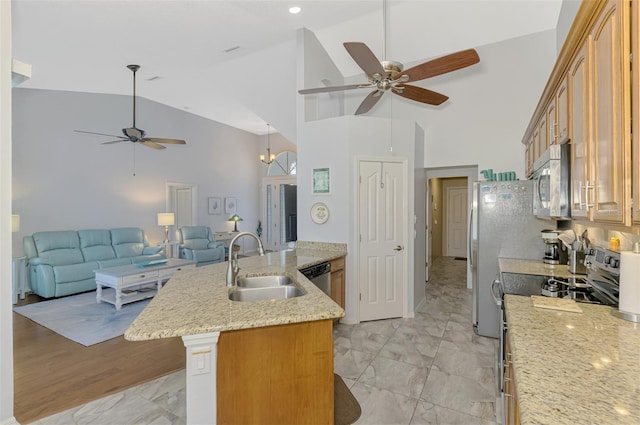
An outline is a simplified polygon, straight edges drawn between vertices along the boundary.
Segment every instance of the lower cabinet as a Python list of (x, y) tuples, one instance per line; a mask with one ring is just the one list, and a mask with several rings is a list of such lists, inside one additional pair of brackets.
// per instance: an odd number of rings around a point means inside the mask
[(331, 261), (331, 297), (334, 302), (344, 309), (345, 307), (345, 257), (341, 257)]
[(505, 358), (504, 394), (506, 398), (504, 407), (505, 409), (506, 425), (518, 425), (520, 424), (518, 407), (513, 368), (512, 356), (508, 332), (505, 338), (505, 346), (506, 360)]
[(217, 424), (334, 424), (334, 376), (332, 320), (321, 320), (292, 324), (221, 332), (218, 343), (217, 364)]

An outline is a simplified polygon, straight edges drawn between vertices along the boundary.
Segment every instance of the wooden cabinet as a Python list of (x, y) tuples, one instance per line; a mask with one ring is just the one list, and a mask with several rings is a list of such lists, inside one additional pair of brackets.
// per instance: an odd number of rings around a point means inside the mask
[(640, 67), (638, 64), (640, 60), (640, 6), (638, 0), (631, 2), (631, 40), (632, 56), (637, 64), (633, 66), (631, 86), (634, 90), (635, 95), (632, 95), (632, 135), (635, 135), (632, 139), (633, 167), (632, 165), (633, 209), (632, 214), (634, 224), (640, 224), (640, 143), (639, 141), (640, 135)]
[(593, 204), (593, 220), (603, 222), (629, 225), (631, 220), (630, 201), (631, 166), (630, 159), (631, 152), (630, 135), (630, 74), (628, 29), (629, 13), (629, 2), (625, 0), (609, 0), (600, 13), (589, 35), (590, 44), (591, 84), (593, 96), (591, 100), (591, 128), (593, 133), (589, 158), (590, 170), (589, 180), (593, 182), (592, 188), (587, 187), (589, 203)]
[(511, 349), (508, 332), (505, 338), (505, 356), (506, 354), (504, 369), (505, 376), (504, 393), (506, 398), (504, 407), (505, 409), (505, 413), (506, 425), (520, 425), (516, 390), (514, 378), (514, 374)]
[(535, 160), (549, 144), (570, 142), (572, 146), (571, 218), (618, 225), (631, 225), (632, 185), (631, 136), (631, 101), (630, 40), (632, 33), (637, 43), (638, 29), (630, 30), (630, 2), (626, 0), (583, 1), (522, 142), (526, 144), (532, 136), (537, 147), (533, 155)]
[(590, 141), (589, 118), (590, 108), (589, 95), (590, 83), (588, 77), (588, 39), (582, 45), (569, 67), (568, 76), (569, 88), (571, 99), (569, 112), (571, 116), (570, 123), (571, 145), (571, 171), (572, 175), (571, 184), (571, 214), (573, 218), (590, 218), (586, 200), (588, 181), (588, 163)]
[(331, 261), (331, 297), (333, 301), (337, 303), (340, 307), (345, 308), (345, 272), (346, 274), (345, 265), (345, 257), (341, 257)]
[(547, 149), (549, 145), (565, 143), (569, 141), (568, 122), (568, 101), (567, 78), (564, 77), (551, 100), (546, 111), (547, 133)]
[(533, 142), (533, 135), (529, 140), (526, 145), (526, 164), (525, 169), (526, 177), (530, 179), (533, 174), (534, 151)]
[(217, 364), (217, 424), (332, 424), (334, 420), (333, 351), (332, 320), (321, 320), (294, 324), (221, 332), (218, 343)]

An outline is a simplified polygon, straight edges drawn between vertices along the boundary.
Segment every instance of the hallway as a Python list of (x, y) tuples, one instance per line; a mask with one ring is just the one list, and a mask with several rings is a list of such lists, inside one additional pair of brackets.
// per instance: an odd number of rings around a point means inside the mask
[[(417, 311), (414, 319), (394, 319), (363, 323), (356, 325), (337, 325), (334, 330), (335, 371), (342, 377), (362, 406), (362, 415), (356, 424), (461, 424), (495, 424), (496, 387), (495, 366), (497, 340), (474, 335), (471, 324), (471, 291), (466, 288), (466, 262), (449, 257), (440, 257), (434, 261), (431, 280), (427, 286), (427, 302)], [(185, 375), (183, 370), (113, 395), (35, 422), (42, 425), (91, 423), (96, 424), (185, 424)]]

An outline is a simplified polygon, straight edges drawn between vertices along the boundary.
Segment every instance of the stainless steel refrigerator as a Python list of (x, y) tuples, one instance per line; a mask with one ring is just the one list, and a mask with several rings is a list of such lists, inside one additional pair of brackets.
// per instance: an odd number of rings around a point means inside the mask
[(500, 296), (497, 289), (492, 287), (495, 280), (499, 278), (498, 257), (542, 260), (544, 253), (544, 243), (541, 237), (541, 230), (557, 227), (552, 221), (536, 218), (533, 214), (533, 182), (529, 180), (522, 181), (484, 182), (474, 182), (473, 199), (470, 218), (470, 238), (473, 299), (473, 330), (480, 335), (497, 338), (499, 334), (499, 309), (495, 298)]

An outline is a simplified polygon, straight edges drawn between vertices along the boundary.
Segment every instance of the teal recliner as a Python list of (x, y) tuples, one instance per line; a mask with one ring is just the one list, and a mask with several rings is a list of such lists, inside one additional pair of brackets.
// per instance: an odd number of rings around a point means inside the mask
[(224, 244), (220, 242), (216, 242), (213, 233), (209, 227), (205, 226), (184, 226), (178, 230), (180, 245), (180, 257), (186, 259), (195, 261), (197, 267), (210, 264), (218, 263), (224, 261), (225, 255)]

